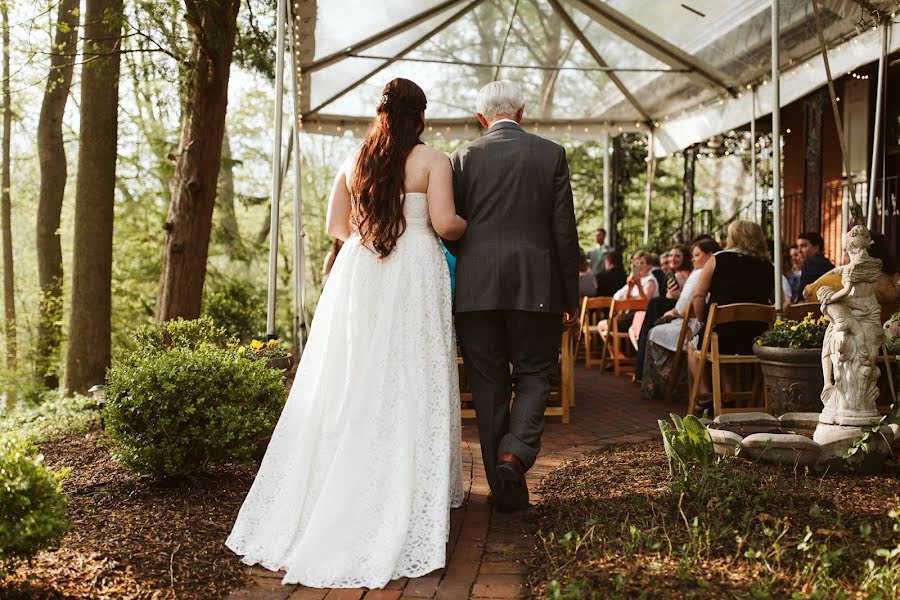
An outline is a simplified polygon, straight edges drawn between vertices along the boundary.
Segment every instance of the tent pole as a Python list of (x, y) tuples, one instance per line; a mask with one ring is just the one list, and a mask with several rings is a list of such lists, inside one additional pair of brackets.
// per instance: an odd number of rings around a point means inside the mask
[(881, 25), (882, 33), (882, 46), (878, 66), (877, 88), (871, 165), (868, 189), (869, 194), (867, 226), (870, 231), (874, 231), (875, 221), (875, 197), (878, 157), (883, 115), (884, 82), (885, 66), (885, 57), (887, 52), (888, 34), (888, 22)]
[(295, 41), (296, 29), (294, 20), (289, 18), (288, 46), (291, 57), (291, 72), (294, 120), (292, 130), (295, 149), (293, 160), (294, 179), (293, 202), (293, 230), (294, 234), (293, 267), (294, 272), (292, 301), (293, 315), (293, 341), (296, 353), (302, 355), (306, 337), (307, 325), (305, 319), (305, 258), (303, 244), (302, 158), (300, 142), (300, 132), (302, 125), (302, 113), (301, 68), (298, 58), (298, 45)]
[(650, 128), (647, 135), (648, 155), (648, 162), (646, 195), (644, 220), (643, 241), (645, 246), (649, 245), (650, 239), (650, 227), (651, 209), (655, 172), (655, 162), (654, 139), (653, 129)]
[(751, 93), (751, 120), (750, 124), (751, 142), (751, 177), (753, 184), (753, 190), (752, 194), (753, 200), (753, 211), (754, 217), (759, 222), (758, 192), (757, 189), (758, 184), (757, 177), (756, 126), (756, 86), (753, 86)]
[(772, 163), (773, 179), (773, 224), (774, 254), (772, 258), (774, 266), (774, 295), (776, 311), (780, 316), (783, 306), (782, 279), (782, 268), (781, 185), (780, 95), (780, 31), (779, 0), (771, 0), (771, 61), (773, 92), (773, 104), (772, 119), (773, 159)]
[(611, 204), (610, 173), (610, 146), (609, 142), (610, 138), (608, 131), (603, 135), (603, 196), (604, 226), (609, 240), (614, 240), (613, 227), (613, 213)]
[(275, 296), (277, 280), (277, 263), (279, 220), (281, 188), (281, 153), (282, 131), (284, 51), (285, 0), (278, 0), (277, 4), (276, 35), (276, 72), (274, 130), (274, 138), (272, 161), (271, 211), (268, 277), (267, 320), (267, 339), (275, 339), (275, 319), (276, 301)]

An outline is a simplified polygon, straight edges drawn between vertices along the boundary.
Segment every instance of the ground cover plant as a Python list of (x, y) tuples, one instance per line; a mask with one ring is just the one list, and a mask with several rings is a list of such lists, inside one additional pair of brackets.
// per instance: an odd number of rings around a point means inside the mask
[(586, 455), (553, 472), (542, 482), (542, 498), (536, 509), (538, 536), (530, 564), (530, 587), (533, 597), (563, 599), (626, 598), (780, 598), (801, 599), (862, 598), (885, 599), (900, 597), (900, 483), (896, 470), (878, 475), (816, 474), (737, 459), (720, 459), (687, 477), (671, 476), (663, 444), (650, 444), (617, 446)]

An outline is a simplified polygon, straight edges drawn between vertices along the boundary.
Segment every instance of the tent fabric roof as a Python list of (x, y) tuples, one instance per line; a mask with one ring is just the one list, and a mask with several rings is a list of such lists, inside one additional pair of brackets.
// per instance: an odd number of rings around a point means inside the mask
[[(473, 116), (476, 92), (483, 84), (501, 77), (519, 81), (526, 95), (526, 125), (543, 134), (596, 138), (601, 132), (658, 128), (656, 152), (668, 153), (749, 121), (749, 87), (764, 85), (770, 70), (771, 21), (769, 0), (536, 0), (380, 0), (375, 11), (372, 0), (293, 0), (296, 44), (304, 80), (302, 100), (304, 131), (336, 134), (364, 131), (385, 82), (395, 77), (407, 77), (420, 84), (429, 98), (427, 116), (431, 134), (474, 135), (480, 130)], [(798, 70), (796, 90), (784, 89), (786, 102), (824, 82), (813, 10), (809, 0), (781, 0), (782, 69)], [(850, 69), (876, 57), (880, 51), (880, 36), (871, 31), (874, 20), (863, 4), (885, 11), (897, 6), (893, 1), (820, 0), (824, 32), (828, 46), (836, 46), (854, 38), (856, 49), (844, 50), (839, 69)], [(765, 101), (757, 101), (758, 117), (772, 109)], [(896, 47), (900, 34), (891, 37)]]

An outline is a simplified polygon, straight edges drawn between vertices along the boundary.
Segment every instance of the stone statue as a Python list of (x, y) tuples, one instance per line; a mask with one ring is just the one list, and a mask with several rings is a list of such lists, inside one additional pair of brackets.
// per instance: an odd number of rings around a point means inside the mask
[(821, 304), (822, 312), (830, 321), (825, 334), (822, 353), (822, 361), (825, 383), (821, 398), (824, 405), (819, 422), (826, 424), (853, 426), (869, 425), (880, 416), (876, 406), (879, 390), (877, 383), (880, 371), (876, 363), (883, 338), (879, 304), (873, 289), (881, 274), (881, 260), (870, 257), (867, 250), (871, 243), (870, 234), (865, 227), (856, 224), (843, 238), (844, 247), (850, 258), (849, 264), (836, 268), (840, 271), (843, 287), (839, 290), (825, 287), (818, 290), (817, 297)]

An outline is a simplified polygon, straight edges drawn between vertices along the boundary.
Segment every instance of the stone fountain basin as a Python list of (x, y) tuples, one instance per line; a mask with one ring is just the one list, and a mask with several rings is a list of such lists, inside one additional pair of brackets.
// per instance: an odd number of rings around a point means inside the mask
[[(724, 456), (734, 456), (740, 448), (740, 456), (765, 462), (795, 466), (826, 466), (843, 457), (845, 452), (859, 436), (860, 430), (854, 427), (820, 426), (818, 413), (787, 413), (779, 417), (760, 412), (750, 412), (721, 415), (707, 425), (717, 454)], [(892, 446), (900, 449), (900, 427), (894, 424), (882, 426), (870, 445), (870, 455), (886, 457), (891, 454)]]

